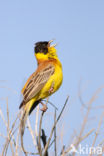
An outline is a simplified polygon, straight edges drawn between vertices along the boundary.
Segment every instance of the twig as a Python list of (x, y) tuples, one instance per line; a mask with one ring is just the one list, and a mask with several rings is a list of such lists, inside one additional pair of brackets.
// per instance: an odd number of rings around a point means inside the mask
[[(56, 143), (56, 127), (55, 125), (54, 132), (54, 141), (55, 139), (54, 146), (55, 156), (57, 156), (57, 152)], [(56, 110), (55, 108), (54, 120), (54, 125), (56, 121)]]
[[(16, 118), (12, 125), (12, 127), (13, 128), (9, 129), (9, 134), (8, 135), (9, 137), (7, 139), (5, 144), (4, 145), (3, 152), (2, 150), (2, 154), (3, 156), (5, 152), (5, 156), (6, 155), (8, 148), (10, 142), (13, 137), (13, 141), (15, 142), (15, 138), (14, 140), (13, 134), (16, 132), (17, 128), (14, 132), (12, 132), (13, 130), (17, 120), (20, 113), (19, 113)], [(7, 125), (6, 124), (6, 126), (7, 126)]]
[[(88, 109), (88, 107), (83, 100), (81, 94), (81, 89), (80, 88), (81, 84), (81, 80), (79, 83), (79, 89), (78, 93), (79, 99), (82, 105), (85, 109)], [(103, 104), (102, 106), (99, 106), (91, 107), (91, 109), (95, 109), (104, 108)], [(98, 89), (96, 92), (98, 95), (99, 91), (100, 93), (101, 91), (104, 87), (104, 86), (102, 86), (99, 88)]]
[[(80, 142), (81, 137), (83, 133), (88, 120), (88, 118), (92, 105), (92, 104), (95, 100), (97, 98), (97, 94), (101, 91), (102, 88), (98, 88), (100, 89), (97, 89), (95, 93), (94, 93), (92, 97), (89, 101), (88, 104), (88, 108), (85, 116), (83, 121), (81, 129), (79, 134), (78, 139), (76, 146), (76, 150), (77, 149)], [(76, 154), (74, 152), (73, 156)]]
[(0, 114), (1, 118), (3, 121), (7, 129), (8, 126), (3, 114), (1, 110), (1, 107), (0, 109)]
[[(25, 150), (24, 145), (23, 138), (23, 134), (19, 135), (21, 136), (21, 146), (23, 151), (25, 155), (26, 156), (27, 156), (28, 152)], [(20, 134), (21, 132), (21, 125), (20, 127)]]
[(54, 131), (54, 129), (62, 114), (67, 103), (69, 98), (69, 96), (68, 96), (62, 109), (57, 119), (52, 128), (49, 139), (48, 140), (44, 150), (43, 156), (45, 156), (47, 150), (51, 139)]
[[(95, 129), (91, 129), (88, 133), (80, 138), (80, 142), (81, 142), (85, 139), (93, 132), (94, 132)], [(69, 151), (73, 148), (71, 146), (64, 152), (65, 154), (69, 153)], [(75, 146), (75, 148), (77, 144), (78, 146), (79, 141), (77, 140), (74, 144), (73, 142), (73, 146)]]
[(53, 103), (48, 100), (48, 101), (44, 99), (41, 101), (44, 101), (48, 103), (53, 106), (57, 111), (58, 109)]
[(38, 145), (38, 149), (40, 156), (42, 156), (41, 141), (41, 130), (42, 120), (44, 113), (43, 111), (41, 114), (41, 115), (39, 127), (39, 134)]
[(18, 156), (18, 153), (19, 141), (20, 129), (18, 129), (18, 131), (16, 141), (15, 154), (17, 156)]
[[(104, 115), (104, 111), (101, 115), (100, 119), (97, 130), (95, 133), (95, 136), (91, 147), (93, 148), (96, 142), (97, 136), (98, 138), (99, 132), (103, 121)], [(89, 156), (91, 156), (93, 154), (91, 153)]]
[(29, 118), (27, 118), (27, 122), (28, 128), (32, 137), (33, 143), (37, 150), (38, 150), (37, 144), (35, 139), (34, 135), (30, 122)]
[[(7, 111), (7, 129), (8, 139), (10, 139), (9, 130), (10, 123), (9, 118), (9, 114), (8, 101), (8, 96), (6, 99)], [(14, 150), (13, 152), (12, 142), (10, 142), (11, 151), (13, 156), (14, 156)]]
[(66, 155), (65, 154), (65, 145), (63, 145), (62, 150), (60, 154), (62, 156)]
[(7, 137), (6, 142), (3, 149), (2, 155), (4, 156), (4, 152), (5, 154), (5, 156), (6, 156), (9, 144), (12, 138), (13, 138), (14, 145), (16, 146), (16, 143), (14, 138), (13, 137), (14, 133), (15, 133), (19, 126), (13, 131), (15, 132), (10, 133), (8, 139)]
[(35, 153), (26, 151), (24, 147), (23, 140), (23, 136), (21, 134), (21, 146), (23, 151), (25, 155), (26, 156), (29, 154), (30, 155), (39, 155), (39, 153)]
[(39, 104), (37, 107), (36, 116), (35, 129), (36, 140), (38, 143), (38, 124), (39, 112)]
[(55, 141), (55, 139), (49, 144), (48, 149), (52, 146)]
[(9, 114), (8, 101), (8, 97), (6, 98), (7, 110), (7, 119), (8, 129), (10, 124), (9, 119)]

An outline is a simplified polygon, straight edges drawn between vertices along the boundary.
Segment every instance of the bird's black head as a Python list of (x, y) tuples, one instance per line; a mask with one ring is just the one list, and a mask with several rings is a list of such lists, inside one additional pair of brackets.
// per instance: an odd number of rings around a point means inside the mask
[(47, 54), (48, 52), (48, 50), (49, 42), (45, 41), (41, 42), (38, 42), (35, 44), (34, 51), (36, 54), (39, 53)]

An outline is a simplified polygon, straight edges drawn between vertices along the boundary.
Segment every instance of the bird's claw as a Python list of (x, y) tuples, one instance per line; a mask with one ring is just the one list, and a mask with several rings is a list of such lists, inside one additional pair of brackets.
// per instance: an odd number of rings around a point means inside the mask
[(54, 82), (53, 82), (50, 89), (49, 90), (49, 94), (53, 93), (54, 91)]
[(46, 112), (48, 108), (47, 105), (41, 102), (42, 106), (43, 106), (40, 110), (44, 112)]
[(52, 86), (49, 90), (49, 94), (53, 93), (54, 89)]

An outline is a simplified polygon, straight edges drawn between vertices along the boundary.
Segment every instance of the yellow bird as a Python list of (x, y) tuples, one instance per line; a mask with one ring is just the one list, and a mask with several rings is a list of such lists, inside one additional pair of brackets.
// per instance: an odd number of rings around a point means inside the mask
[[(21, 103), (19, 108), (23, 108), (23, 113), (21, 121), (22, 121), (22, 125), (24, 125), (26, 121), (27, 117), (39, 103), (43, 104), (43, 106), (42, 111), (46, 111), (47, 107), (46, 105), (41, 102), (41, 100), (49, 96), (58, 90), (62, 83), (63, 77), (62, 67), (61, 63), (58, 58), (55, 47), (56, 45), (57, 44), (51, 45), (51, 41), (52, 42), (54, 41), (52, 40), (48, 41), (38, 42), (35, 44), (34, 53), (35, 51), (35, 56), (37, 60), (38, 67), (36, 71), (31, 75), (22, 89), (23, 99), (22, 103)], [(23, 131), (24, 133), (24, 130)]]

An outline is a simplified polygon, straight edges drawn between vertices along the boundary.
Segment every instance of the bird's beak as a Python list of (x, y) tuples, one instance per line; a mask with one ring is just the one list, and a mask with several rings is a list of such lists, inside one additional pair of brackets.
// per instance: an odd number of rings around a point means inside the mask
[(50, 40), (49, 43), (51, 43), (55, 40)]
[[(51, 45), (50, 46), (50, 47), (54, 47), (58, 44), (53, 44)], [(55, 40), (50, 40), (49, 43), (50, 44)]]

